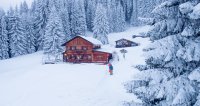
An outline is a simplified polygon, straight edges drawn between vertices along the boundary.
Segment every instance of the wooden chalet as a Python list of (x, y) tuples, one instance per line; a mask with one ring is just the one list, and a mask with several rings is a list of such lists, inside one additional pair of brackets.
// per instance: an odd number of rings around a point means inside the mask
[(135, 46), (139, 46), (137, 45), (139, 44), (134, 42), (123, 38), (124, 39), (122, 39), (115, 41), (116, 43), (116, 48), (130, 47)]
[(91, 37), (76, 36), (62, 45), (63, 46), (66, 48), (64, 53), (63, 54), (63, 59), (65, 62), (80, 63), (108, 63), (111, 58), (112, 58), (112, 54), (104, 51), (101, 51), (101, 47), (102, 43), (96, 39), (95, 39)]

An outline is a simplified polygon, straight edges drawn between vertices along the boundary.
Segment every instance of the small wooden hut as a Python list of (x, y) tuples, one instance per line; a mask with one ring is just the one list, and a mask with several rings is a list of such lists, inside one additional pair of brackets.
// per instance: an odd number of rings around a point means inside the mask
[(116, 48), (122, 48), (127, 47), (138, 46), (138, 43), (136, 43), (132, 41), (122, 38), (122, 39), (115, 41), (116, 43)]

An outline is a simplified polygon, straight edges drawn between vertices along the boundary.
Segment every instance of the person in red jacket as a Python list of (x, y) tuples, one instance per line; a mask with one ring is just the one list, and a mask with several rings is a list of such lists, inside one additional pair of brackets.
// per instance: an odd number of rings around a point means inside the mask
[(109, 68), (109, 71), (110, 75), (113, 75), (113, 67), (111, 63), (108, 64)]

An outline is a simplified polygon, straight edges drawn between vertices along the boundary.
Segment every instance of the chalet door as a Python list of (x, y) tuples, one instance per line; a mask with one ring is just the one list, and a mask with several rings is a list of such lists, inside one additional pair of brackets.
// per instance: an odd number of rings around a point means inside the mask
[(67, 61), (70, 62), (76, 62), (77, 58), (76, 55), (72, 54), (69, 54), (67, 57)]
[(104, 61), (104, 56), (102, 55), (97, 55), (96, 58), (97, 61)]
[(78, 62), (81, 62), (83, 59), (83, 55), (81, 54), (77, 55), (76, 54), (76, 58)]

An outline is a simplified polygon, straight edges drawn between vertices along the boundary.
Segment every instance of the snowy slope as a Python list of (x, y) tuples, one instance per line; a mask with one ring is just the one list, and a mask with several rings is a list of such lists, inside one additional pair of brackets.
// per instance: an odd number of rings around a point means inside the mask
[(131, 94), (127, 94), (123, 86), (123, 82), (130, 80), (133, 75), (138, 71), (131, 66), (138, 64), (143, 64), (144, 60), (142, 56), (142, 50), (145, 46), (149, 44), (148, 38), (136, 38), (132, 40), (140, 44), (140, 46), (127, 48), (125, 49), (129, 52), (126, 55), (126, 59), (122, 59), (122, 54), (118, 53), (120, 49), (114, 49), (114, 41), (121, 38), (130, 38), (131, 40), (131, 35), (148, 30), (148, 27), (140, 27), (138, 28), (131, 28), (124, 32), (118, 33), (114, 33), (109, 35), (109, 40), (112, 45), (107, 45), (102, 48), (108, 50), (117, 51), (120, 58), (120, 62), (113, 62), (114, 70), (114, 75), (110, 76), (108, 72), (108, 66), (104, 65), (92, 64), (72, 64), (66, 63), (50, 65), (41, 65), (42, 57), (42, 52), (38, 52), (33, 54), (18, 57), (6, 60), (0, 61), (0, 106), (120, 106), (126, 99), (126, 101), (134, 99), (135, 101), (139, 101)]

